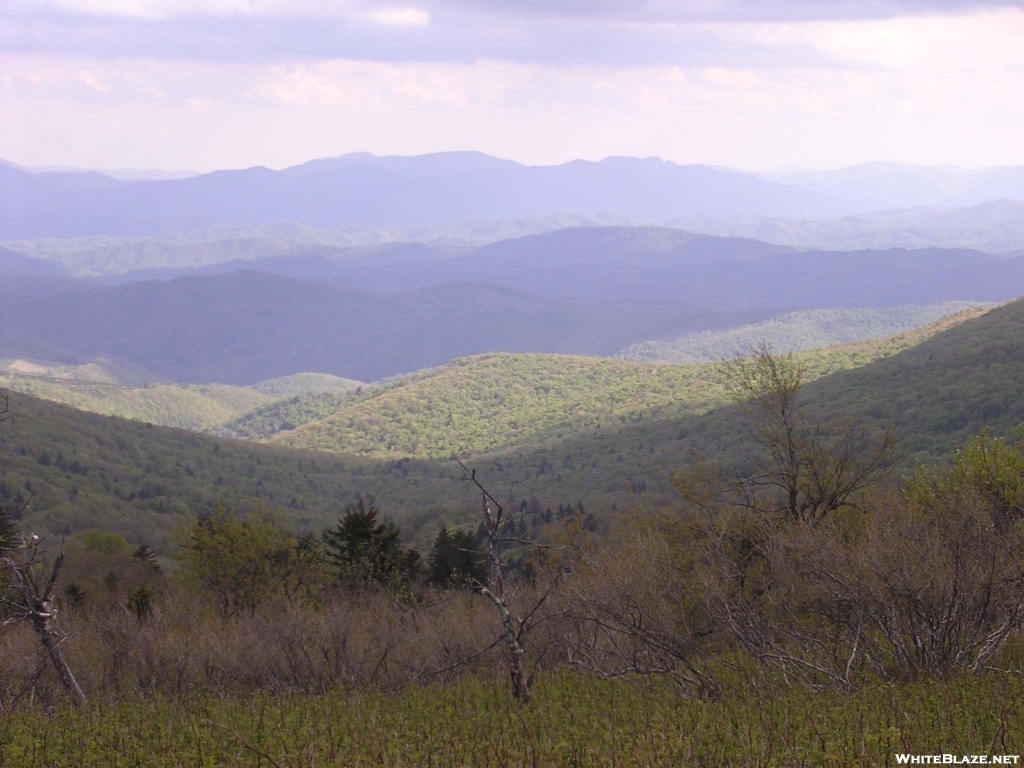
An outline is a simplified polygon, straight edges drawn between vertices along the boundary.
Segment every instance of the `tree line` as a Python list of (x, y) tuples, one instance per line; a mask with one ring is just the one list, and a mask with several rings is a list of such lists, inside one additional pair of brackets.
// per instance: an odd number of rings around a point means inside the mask
[[(62, 648), (84, 691), (114, 696), (267, 690), (321, 691), (338, 687), (396, 688), (414, 683), (445, 682), (464, 674), (505, 675), (516, 699), (527, 702), (539, 671), (572, 668), (600, 678), (670, 676), (688, 696), (716, 697), (737, 674), (757, 686), (791, 684), (856, 690), (869, 682), (1001, 673), (1022, 667), (1019, 641), (1024, 623), (1024, 435), (1008, 441), (983, 433), (936, 467), (921, 467), (906, 480), (889, 476), (901, 456), (901, 442), (891, 429), (808, 413), (801, 400), (804, 372), (798, 361), (763, 347), (751, 358), (721, 365), (753, 447), (722, 460), (694, 463), (675, 477), (680, 503), (668, 511), (625, 510), (609, 521), (607, 535), (593, 532), (581, 504), (560, 516), (542, 544), (517, 527), (474, 469), (462, 467), (480, 499), (479, 529), (441, 529), (426, 557), (402, 544), (401, 532), (370, 497), (359, 497), (322, 536), (296, 536), (263, 510), (242, 517), (225, 507), (189, 523), (173, 568), (164, 569), (145, 546), (133, 550), (120, 538), (91, 533), (63, 558), (32, 548), (8, 517), (0, 530), (5, 557), (5, 620), (17, 616), (18, 572), (52, 585)], [(9, 707), (34, 690), (37, 701), (62, 691), (59, 670), (44, 674), (32, 636), (15, 628), (2, 636), (0, 702)]]

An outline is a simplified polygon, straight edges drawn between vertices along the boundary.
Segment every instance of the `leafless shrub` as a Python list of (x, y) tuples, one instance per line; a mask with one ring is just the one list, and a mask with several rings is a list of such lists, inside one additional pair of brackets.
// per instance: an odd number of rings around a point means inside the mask
[(685, 554), (656, 522), (636, 515), (621, 521), (611, 536), (614, 542), (591, 550), (581, 562), (572, 584), (562, 596), (567, 625), (565, 639), (567, 661), (580, 669), (606, 677), (665, 675), (673, 677), (688, 691), (701, 696), (714, 696), (720, 689), (709, 669), (707, 651), (715, 631), (693, 586), (692, 570)]
[(786, 674), (816, 685), (833, 684), (854, 687), (860, 673), (907, 679), (922, 674), (940, 676), (983, 669), (1024, 619), (1024, 543), (1019, 530), (1000, 534), (989, 509), (977, 497), (967, 493), (944, 507), (924, 507), (895, 492), (873, 494), (864, 513), (852, 513), (816, 523), (798, 522), (781, 525), (749, 516), (717, 521), (705, 555), (703, 586), (713, 616), (752, 657), (782, 669)]

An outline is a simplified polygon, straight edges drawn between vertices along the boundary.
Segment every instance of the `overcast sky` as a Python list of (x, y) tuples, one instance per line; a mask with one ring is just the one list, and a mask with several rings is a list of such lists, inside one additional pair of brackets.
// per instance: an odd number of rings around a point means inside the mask
[(468, 148), (537, 165), (621, 154), (762, 170), (784, 167), (828, 168), (875, 160), (970, 166), (1024, 163), (1024, 0), (984, 3), (967, 0), (696, 0), (692, 2), (607, 0), (416, 0), (387, 3), (338, 0), (1, 0), (0, 10), (0, 157), (25, 165), (209, 170), (263, 165), (275, 168), (354, 151), (393, 155)]

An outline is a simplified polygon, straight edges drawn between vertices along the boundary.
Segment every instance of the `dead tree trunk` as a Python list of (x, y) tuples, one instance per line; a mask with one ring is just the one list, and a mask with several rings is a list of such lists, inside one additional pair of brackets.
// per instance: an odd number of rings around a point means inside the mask
[(504, 567), (501, 556), (501, 543), (507, 539), (502, 537), (503, 508), (477, 479), (475, 471), (467, 468), (460, 464), (480, 491), (485, 533), (487, 539), (490, 564), (490, 573), (487, 585), (479, 585), (479, 591), (495, 605), (502, 627), (502, 635), (506, 648), (513, 696), (521, 703), (526, 704), (530, 702), (530, 678), (525, 669), (525, 650), (522, 640), (528, 625), (521, 618), (514, 616), (510, 608), (504, 582)]
[(497, 530), (500, 525), (500, 509), (494, 514), (485, 494), (482, 505), (487, 523), (489, 556), (491, 565), (490, 587), (481, 587), (481, 593), (495, 604), (502, 626), (502, 632), (507, 651), (513, 696), (522, 703), (528, 703), (530, 699), (529, 679), (526, 673), (524, 660), (525, 650), (520, 641), (514, 619), (508, 606), (504, 586), (503, 572)]
[(66, 637), (56, 624), (57, 612), (53, 600), (59, 574), (65, 559), (63, 546), (55, 561), (51, 573), (44, 586), (40, 587), (32, 572), (38, 563), (38, 545), (33, 541), (28, 550), (31, 554), (20, 563), (5, 554), (0, 561), (12, 574), (15, 599), (4, 599), (4, 603), (13, 610), (13, 614), (4, 624), (8, 626), (25, 621), (30, 622), (53, 665), (61, 683), (77, 704), (84, 703), (86, 698), (63, 654), (61, 646)]

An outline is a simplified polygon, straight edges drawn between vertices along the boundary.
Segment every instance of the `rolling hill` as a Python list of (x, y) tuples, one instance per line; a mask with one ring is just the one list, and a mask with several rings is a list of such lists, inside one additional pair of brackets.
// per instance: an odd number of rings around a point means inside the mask
[(926, 325), (976, 305), (966, 302), (948, 302), (931, 305), (911, 305), (882, 309), (805, 310), (786, 314), (759, 323), (718, 331), (705, 331), (667, 340), (651, 341), (632, 345), (615, 356), (620, 359), (642, 362), (689, 363), (752, 355), (760, 343), (768, 342), (775, 353), (784, 353), (895, 335)]
[(287, 221), (275, 221), (252, 226), (216, 226), (164, 235), (137, 238), (104, 236), (12, 240), (6, 243), (8, 252), (22, 258), (21, 268), (56, 270), (76, 276), (97, 276), (132, 281), (178, 277), (186, 274), (226, 272), (245, 267), (305, 278), (293, 264), (305, 260), (322, 271), (335, 260), (352, 258), (392, 244), (423, 243), (441, 250), (476, 247), (497, 241), (572, 227), (616, 226), (632, 224), (626, 217), (603, 214), (552, 213), (528, 218), (461, 222), (435, 225), (372, 227), (314, 227)]
[(132, 364), (107, 357), (100, 357), (78, 364), (15, 358), (0, 359), (0, 388), (66, 404), (85, 411), (121, 417), (156, 425), (181, 428), (201, 432), (221, 431), (225, 424), (243, 415), (297, 396), (316, 397), (343, 395), (361, 389), (363, 383), (324, 374), (304, 373), (259, 382), (248, 388), (217, 384), (179, 385)]
[[(705, 386), (702, 401), (663, 377), (673, 366), (647, 366), (622, 362), (491, 356), (464, 361), (362, 394), (365, 399), (336, 414), (320, 423), (357, 436), (377, 431), (381, 441), (393, 441), (390, 457), (322, 453), (215, 438), (88, 413), (16, 393), (12, 394), (12, 419), (0, 425), (1, 498), (11, 504), (33, 498), (25, 520), (36, 530), (57, 534), (98, 527), (125, 532), (131, 540), (172, 545), (172, 532), (188, 514), (209, 510), (218, 499), (248, 510), (256, 503), (268, 504), (298, 528), (318, 530), (356, 493), (375, 493), (384, 507), (415, 536), (429, 536), (440, 520), (465, 521), (474, 516), (474, 497), (451, 463), (402, 455), (464, 447), (483, 478), (515, 510), (536, 510), (579, 501), (601, 518), (617, 506), (660, 507), (673, 504), (672, 475), (697, 458), (743, 449), (748, 431), (732, 406), (721, 407), (711, 366), (692, 366), (682, 385)], [(891, 340), (866, 342), (802, 355), (812, 367), (804, 398), (811, 409), (829, 418), (844, 414), (868, 421), (891, 418), (905, 435), (910, 453), (905, 469), (917, 458), (933, 460), (987, 425), (1003, 435), (1024, 421), (1024, 304), (1022, 300), (985, 312), (977, 310)], [(278, 438), (330, 436), (314, 422)], [(522, 412), (522, 423), (491, 423), (496, 411), (515, 417), (502, 399)], [(645, 408), (629, 401), (640, 388), (649, 399)], [(566, 418), (563, 409), (576, 407), (575, 419)], [(441, 440), (454, 431), (461, 444)], [(591, 382), (590, 396), (580, 396), (585, 382)]]
[(212, 431), (229, 421), (266, 403), (273, 398), (255, 390), (227, 385), (196, 385), (152, 384), (136, 387), (113, 384), (62, 381), (36, 376), (0, 374), (0, 388), (66, 404), (85, 411), (114, 416), (167, 427), (176, 427), (201, 432)]
[(4, 347), (16, 341), (29, 341), (86, 357), (104, 354), (126, 359), (178, 382), (248, 384), (301, 371), (316, 371), (356, 380), (371, 381), (440, 364), (456, 357), (493, 351), (612, 354), (630, 343), (680, 329), (702, 330), (761, 319), (775, 313), (764, 310), (695, 310), (682, 305), (555, 301), (481, 283), (454, 283), (383, 297), (322, 282), (306, 282), (255, 272), (137, 283), (110, 288), (87, 286), (45, 296), (0, 295), (0, 323), (4, 328)]
[(334, 394), (348, 394), (367, 386), (362, 382), (321, 373), (304, 372), (278, 378), (265, 380), (251, 386), (250, 389), (265, 395), (277, 398), (285, 398), (311, 394), (329, 393)]
[[(372, 456), (446, 459), (453, 455), (467, 457), (527, 451), (587, 435), (598, 441), (625, 425), (656, 422), (706, 412), (728, 401), (720, 368), (716, 364), (668, 365), (548, 355), (488, 355), (452, 361), (446, 366), (412, 375), (354, 398), (337, 401), (337, 412), (281, 431), (272, 440), (297, 448)], [(906, 350), (926, 338), (983, 313), (984, 309), (970, 309), (922, 328), (889, 338), (804, 352), (798, 357), (807, 364), (809, 377), (816, 378)]]
[[(41, 535), (60, 536), (96, 528), (122, 533), (133, 543), (150, 543), (165, 551), (174, 547), (179, 527), (192, 515), (208, 513), (220, 502), (246, 512), (260, 506), (271, 509), (295, 528), (316, 533), (333, 522), (356, 493), (376, 494), (389, 513), (404, 517), (441, 499), (459, 500), (463, 485), (439, 476), (437, 467), (418, 462), (377, 461), (304, 452), (201, 435), (191, 432), (94, 414), (19, 393), (11, 393), (9, 418), (0, 424), (0, 503), (13, 510), (27, 503), (22, 526)], [(462, 505), (473, 508), (468, 494), (462, 494)]]

